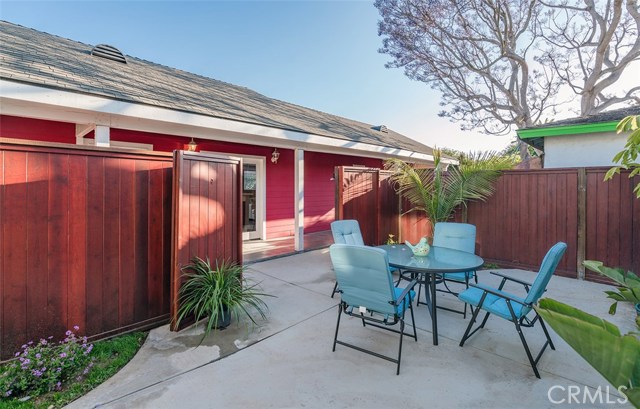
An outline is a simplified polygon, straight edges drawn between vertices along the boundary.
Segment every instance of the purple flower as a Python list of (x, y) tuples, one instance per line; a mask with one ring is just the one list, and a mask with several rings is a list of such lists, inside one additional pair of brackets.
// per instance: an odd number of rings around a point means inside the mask
[(18, 357), (20, 354), (20, 352), (16, 352), (15, 355), (15, 357)]
[(80, 329), (79, 326), (76, 325), (73, 327), (75, 331), (78, 331)]
[(60, 354), (60, 358), (66, 358), (67, 356), (68, 355), (64, 352)]
[(23, 344), (21, 348), (23, 349), (27, 348), (27, 345), (25, 344)]
[(65, 335), (70, 336), (68, 335), (72, 335), (72, 331), (68, 330), (65, 332)]
[(39, 359), (40, 357), (41, 359), (41, 355), (42, 354), (38, 353), (34, 356)]
[(56, 386), (56, 390), (60, 390), (61, 388), (61, 382), (57, 382)]
[(23, 364), (23, 365), (27, 365), (31, 362), (30, 359), (24, 359)]
[(47, 340), (43, 339), (42, 338), (40, 343), (43, 345), (47, 345), (48, 344)]
[(33, 341), (30, 341), (26, 344), (28, 345), (32, 345), (33, 343)]
[(5, 394), (5, 397), (9, 397), (12, 393), (12, 390), (8, 390)]
[(53, 337), (54, 336), (49, 336), (48, 338), (50, 341)]

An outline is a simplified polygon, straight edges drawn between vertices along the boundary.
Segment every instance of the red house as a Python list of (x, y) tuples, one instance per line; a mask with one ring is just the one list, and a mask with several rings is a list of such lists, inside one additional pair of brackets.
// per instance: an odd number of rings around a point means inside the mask
[(381, 167), (385, 158), (396, 157), (422, 164), (432, 163), (432, 149), (380, 125), (366, 124), (270, 98), (248, 89), (122, 54), (118, 49), (105, 45), (91, 46), (6, 22), (0, 22), (0, 109), (0, 137), (85, 145), (166, 151), (188, 148), (190, 142), (197, 150), (222, 153), (242, 157), (244, 165), (244, 239), (296, 236), (296, 249), (302, 248), (302, 234), (326, 230), (334, 217), (334, 191), (333, 168), (338, 165), (363, 165), (369, 167)]

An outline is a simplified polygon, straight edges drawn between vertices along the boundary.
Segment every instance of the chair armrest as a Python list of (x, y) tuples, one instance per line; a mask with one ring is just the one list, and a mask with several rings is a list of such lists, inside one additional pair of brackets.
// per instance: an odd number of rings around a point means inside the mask
[(469, 286), (477, 288), (488, 293), (507, 300), (513, 301), (525, 306), (529, 306), (528, 305), (523, 298), (517, 297), (499, 290), (479, 284), (469, 283)]
[(399, 306), (402, 301), (404, 300), (407, 295), (413, 288), (418, 282), (418, 280), (414, 278), (409, 284), (403, 291), (400, 296), (396, 299), (396, 301), (394, 305)]
[(495, 272), (490, 272), (490, 274), (498, 276), (503, 278), (504, 279), (518, 283), (524, 286), (527, 286), (531, 287), (532, 285), (533, 284), (522, 280), (517, 279), (503, 274)]

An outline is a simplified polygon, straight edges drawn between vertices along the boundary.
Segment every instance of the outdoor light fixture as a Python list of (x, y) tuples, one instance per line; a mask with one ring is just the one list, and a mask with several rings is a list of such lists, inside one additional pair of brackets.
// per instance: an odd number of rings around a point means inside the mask
[(196, 151), (198, 145), (197, 144), (192, 137), (191, 140), (188, 144), (187, 146), (189, 151), (193, 152)]
[(274, 148), (274, 151), (272, 153), (271, 162), (275, 164), (276, 164), (279, 158), (280, 154), (277, 149), (278, 148)]

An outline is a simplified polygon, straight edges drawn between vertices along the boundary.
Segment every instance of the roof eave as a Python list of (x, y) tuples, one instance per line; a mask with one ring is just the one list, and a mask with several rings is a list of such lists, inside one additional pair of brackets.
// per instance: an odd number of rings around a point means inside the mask
[[(433, 155), (394, 147), (369, 144), (318, 135), (213, 117), (155, 106), (110, 99), (105, 97), (78, 93), (3, 79), (0, 79), (0, 95), (3, 114), (80, 123), (95, 123), (119, 128), (215, 140), (224, 137), (226, 141), (258, 145), (265, 145), (284, 148), (298, 147), (321, 152), (379, 158), (395, 157), (409, 161), (429, 164), (433, 163)], [(33, 112), (28, 112), (30, 106)]]
[(609, 121), (605, 122), (584, 124), (578, 124), (558, 126), (554, 126), (522, 129), (516, 131), (520, 139), (542, 138), (550, 136), (575, 135), (615, 131), (619, 121)]

